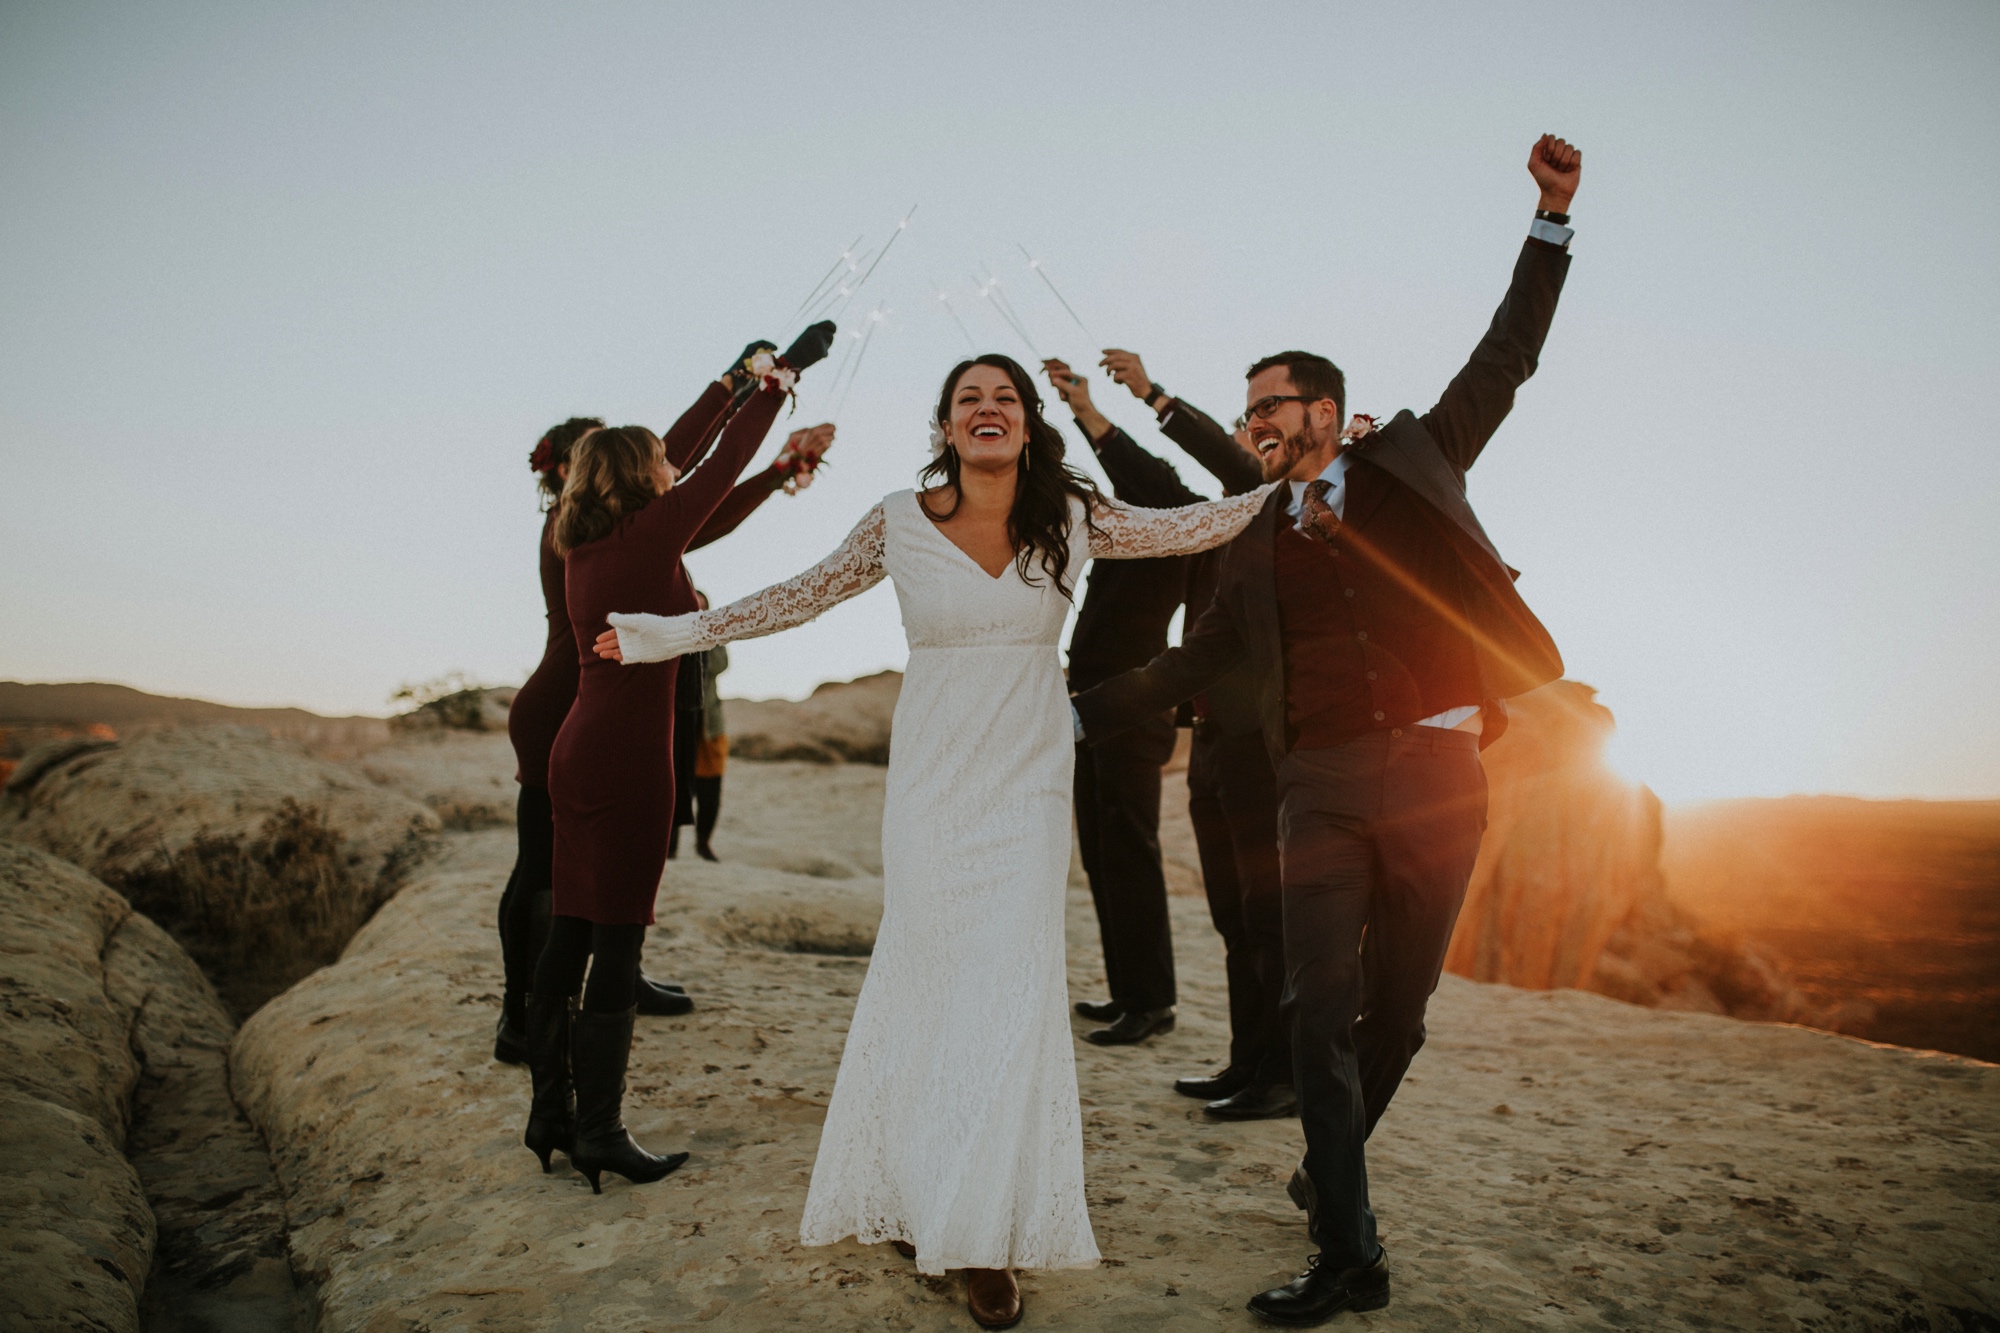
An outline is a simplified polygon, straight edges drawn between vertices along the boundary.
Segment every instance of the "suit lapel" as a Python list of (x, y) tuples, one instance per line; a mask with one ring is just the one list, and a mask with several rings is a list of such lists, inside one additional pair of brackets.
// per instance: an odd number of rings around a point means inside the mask
[(1392, 482), (1388, 474), (1374, 463), (1372, 456), (1360, 455), (1349, 461), (1345, 476), (1345, 495), (1341, 525), (1364, 530), (1370, 518), (1383, 501)]
[[(1470, 538), (1495, 564), (1506, 567), (1466, 499), (1463, 475), (1455, 471), (1419, 421), (1405, 409), (1386, 426), (1361, 442), (1360, 457), (1408, 486)], [(1357, 522), (1360, 518), (1350, 509), (1348, 522)], [(1350, 468), (1350, 483), (1359, 468)], [(1374, 503), (1381, 503), (1379, 489)], [(1349, 495), (1350, 508), (1356, 497)]]

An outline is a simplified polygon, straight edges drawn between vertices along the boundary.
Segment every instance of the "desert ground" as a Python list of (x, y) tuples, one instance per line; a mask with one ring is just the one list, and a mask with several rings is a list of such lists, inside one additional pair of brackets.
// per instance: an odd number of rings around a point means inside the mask
[[(670, 865), (647, 964), (685, 981), (701, 1004), (687, 1019), (642, 1021), (628, 1111), (642, 1140), (694, 1152), (688, 1167), (656, 1186), (611, 1185), (600, 1198), (575, 1174), (542, 1175), (518, 1139), (526, 1076), (487, 1058), (500, 978), (488, 920), (513, 854), (507, 830), (447, 835), (448, 848), (357, 937), (339, 963), (308, 978), (246, 1024), (234, 1052), (238, 1091), (272, 1143), (292, 1200), (294, 1260), (318, 1282), (328, 1328), (384, 1329), (653, 1328), (707, 1321), (719, 1327), (952, 1328), (967, 1325), (956, 1282), (922, 1279), (886, 1246), (801, 1249), (795, 1227), (878, 900), (880, 768), (779, 763), (734, 766), (718, 844), (726, 862)], [(1679, 1327), (1978, 1328), (2000, 1305), (1991, 1237), (2000, 1233), (2000, 1068), (1781, 1026), (1638, 1008), (1576, 991), (1531, 992), (1447, 978), (1434, 1007), (1433, 1037), (1372, 1146), (1373, 1189), (1397, 1283), (1391, 1310), (1347, 1322), (1381, 1328)], [(1177, 1032), (1138, 1049), (1077, 1046), (1092, 1214), (1106, 1262), (1099, 1271), (1026, 1275), (1027, 1326), (1050, 1328), (1251, 1328), (1242, 1300), (1299, 1267), (1309, 1246), (1281, 1185), (1301, 1149), (1295, 1121), (1219, 1126), (1169, 1089), (1172, 1077), (1212, 1064), (1225, 1048), (1221, 955), (1200, 901), (1185, 881), (1172, 902), (1183, 993)], [(1070, 887), (1071, 993), (1101, 994), (1093, 919), (1079, 873)]]
[[(337, 762), (253, 731), (166, 730), (52, 761), (29, 756), (0, 809), (0, 911), (13, 947), (0, 957), (0, 1118), (17, 1153), (0, 1166), (0, 1325), (34, 1328), (422, 1330), (970, 1328), (958, 1278), (922, 1278), (887, 1246), (800, 1247), (796, 1229), (822, 1118), (880, 910), (882, 767), (825, 760), (884, 748), (886, 683), (874, 683), (874, 722), (829, 695), (804, 738), (746, 708), (763, 753), (814, 757), (731, 763), (716, 863), (670, 863), (646, 961), (698, 997), (689, 1017), (640, 1020), (626, 1118), (643, 1142), (693, 1158), (668, 1180), (638, 1188), (612, 1176), (601, 1197), (562, 1165), (546, 1176), (519, 1141), (527, 1074), (490, 1059), (502, 983), (492, 913), (513, 859), (511, 754), (503, 733), (405, 730)], [(1775, 991), (1720, 1013), (1748, 963), (1660, 925), (1657, 802), (1562, 756), (1564, 730), (1599, 725), (1585, 697), (1494, 755), (1495, 819), (1462, 929), (1474, 966), (1529, 980), (1534, 989), (1446, 976), (1432, 1008), (1431, 1038), (1370, 1148), (1372, 1190), (1396, 1284), (1389, 1310), (1340, 1322), (1362, 1328), (1992, 1329), (2000, 1326), (2000, 1066), (1740, 1016), (1769, 1011)], [(1170, 1089), (1174, 1076), (1216, 1067), (1227, 1046), (1221, 948), (1207, 922), (1179, 772), (1169, 773), (1162, 828), (1182, 993), (1177, 1031), (1135, 1049), (1076, 1044), (1091, 1212), (1104, 1263), (1093, 1272), (1025, 1273), (1026, 1329), (1255, 1328), (1243, 1300), (1300, 1268), (1310, 1244), (1282, 1185), (1302, 1149), (1295, 1120), (1219, 1125)], [(332, 904), (313, 924), (374, 914), (326, 958), (244, 959), (226, 914), (190, 915), (145, 848), (270, 853), (286, 801), (306, 800), (343, 834), (335, 857), (270, 860), (259, 893), (303, 882)], [(1071, 996), (1102, 995), (1095, 921), (1079, 869), (1068, 885)], [(93, 874), (152, 898), (166, 932)], [(1636, 1004), (1574, 987), (1635, 987)]]

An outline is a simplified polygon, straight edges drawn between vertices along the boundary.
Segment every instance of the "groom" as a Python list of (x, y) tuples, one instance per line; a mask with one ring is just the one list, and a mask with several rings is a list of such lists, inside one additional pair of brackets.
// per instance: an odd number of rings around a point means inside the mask
[(1426, 415), (1401, 412), (1378, 430), (1364, 417), (1347, 429), (1345, 380), (1330, 360), (1303, 352), (1279, 352), (1250, 367), (1245, 420), (1266, 481), (1285, 481), (1226, 552), (1214, 601), (1178, 647), (1075, 698), (1081, 735), (1097, 743), (1197, 693), (1246, 658), (1258, 668), (1264, 738), (1278, 770), (1286, 995), (1306, 1153), (1289, 1187), (1320, 1250), (1299, 1279), (1251, 1298), (1250, 1309), (1278, 1324), (1314, 1325), (1343, 1310), (1382, 1309), (1389, 1301), (1388, 1269), (1368, 1200), (1363, 1146), (1424, 1039), (1424, 1019), (1485, 827), (1486, 787), (1478, 752), (1505, 728), (1504, 700), (1559, 677), (1563, 668), (1553, 640), (1514, 590), (1513, 578), (1466, 501), (1465, 476), (1536, 367), (1568, 266), (1568, 208), (1580, 176), (1580, 151), (1544, 135), (1528, 161), (1542, 198), (1504, 300), (1469, 361)]

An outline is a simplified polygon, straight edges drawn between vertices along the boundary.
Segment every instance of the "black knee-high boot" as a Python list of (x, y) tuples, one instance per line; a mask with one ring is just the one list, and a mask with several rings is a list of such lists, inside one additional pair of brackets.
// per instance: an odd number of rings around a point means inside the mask
[(601, 1193), (600, 1173), (608, 1170), (624, 1176), (635, 1185), (659, 1180), (689, 1160), (685, 1152), (656, 1157), (636, 1143), (622, 1122), (622, 1102), (636, 1010), (628, 1009), (618, 1013), (578, 1012), (572, 1026), (572, 1061), (576, 1091), (576, 1135), (571, 1164), (591, 1181), (594, 1192)]
[(575, 1157), (575, 1108), (571, 1056), (573, 998), (532, 994), (526, 1000), (526, 1053), (534, 1092), (523, 1142), (540, 1158), (544, 1172), (551, 1172), (550, 1155), (558, 1150)]
[[(514, 912), (509, 929), (503, 936), (503, 951), (526, 960), (521, 966), (508, 968), (510, 982), (516, 973), (532, 977), (533, 965), (547, 941), (551, 911), (551, 893), (545, 890), (528, 896)], [(527, 1008), (530, 991), (509, 985), (504, 994), (502, 1011), (495, 1035), (494, 1058), (501, 1063), (522, 1064), (528, 1062), (527, 1027)]]

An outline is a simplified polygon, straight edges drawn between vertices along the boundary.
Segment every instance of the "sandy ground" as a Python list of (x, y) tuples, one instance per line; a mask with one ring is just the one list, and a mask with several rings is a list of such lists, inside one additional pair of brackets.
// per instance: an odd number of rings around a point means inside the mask
[[(326, 1329), (658, 1329), (708, 1321), (729, 1329), (971, 1328), (957, 1279), (922, 1279), (887, 1246), (802, 1248), (795, 1235), (822, 1116), (866, 959), (842, 954), (869, 936), (879, 905), (880, 768), (732, 765), (716, 865), (671, 863), (648, 970), (686, 981), (701, 1007), (685, 1020), (641, 1020), (626, 1118), (649, 1147), (693, 1151), (688, 1167), (651, 1187), (610, 1183), (600, 1198), (574, 1173), (544, 1176), (519, 1142), (527, 1075), (488, 1058), (501, 981), (490, 917), (514, 853), (511, 830), (458, 833), (331, 967), (307, 979), (246, 1023), (234, 1053), (235, 1091), (270, 1139), (291, 1205), (295, 1263), (320, 1282)], [(1528, 992), (1446, 978), (1433, 1007), (1432, 1039), (1371, 1147), (1374, 1196), (1395, 1278), (1393, 1306), (1343, 1323), (1375, 1328), (1989, 1328), (2000, 1326), (2000, 1068), (1795, 1029), (1641, 1009), (1580, 992)], [(1173, 1077), (1212, 1065), (1226, 1045), (1221, 955), (1193, 879), (1184, 819), (1168, 821), (1182, 995), (1179, 1030), (1142, 1048), (1077, 1047), (1092, 1217), (1106, 1262), (1099, 1271), (1025, 1274), (1026, 1328), (1253, 1328), (1242, 1301), (1297, 1270), (1310, 1247), (1281, 1185), (1301, 1149), (1296, 1121), (1217, 1125), (1169, 1088)], [(1070, 893), (1071, 994), (1102, 994), (1094, 918), (1078, 875)]]

